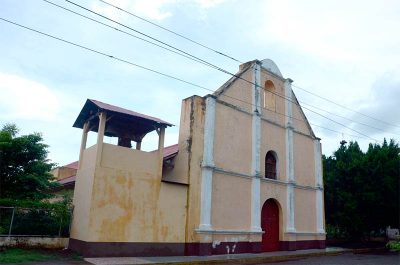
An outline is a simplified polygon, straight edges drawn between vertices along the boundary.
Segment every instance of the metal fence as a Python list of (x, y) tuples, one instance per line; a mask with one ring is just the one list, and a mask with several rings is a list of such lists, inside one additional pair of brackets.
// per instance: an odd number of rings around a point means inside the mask
[(72, 214), (71, 212), (59, 211), (52, 209), (25, 208), (19, 207), (12, 207), (0, 206), (0, 236), (41, 236), (64, 237), (69, 237), (71, 218)]

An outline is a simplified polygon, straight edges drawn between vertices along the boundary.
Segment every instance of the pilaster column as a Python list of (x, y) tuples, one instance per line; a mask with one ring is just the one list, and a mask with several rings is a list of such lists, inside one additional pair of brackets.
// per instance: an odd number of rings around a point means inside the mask
[(293, 140), (293, 124), (292, 97), (292, 92), (291, 83), (294, 82), (290, 79), (286, 79), (284, 86), (285, 90), (285, 96), (288, 100), (285, 100), (286, 130), (286, 173), (289, 184), (287, 187), (287, 215), (286, 232), (295, 232), (295, 201), (294, 186), (295, 182), (294, 165), (294, 154), (293, 147), (294, 149)]
[(164, 141), (165, 137), (165, 128), (162, 127), (157, 130), (157, 132), (159, 136), (158, 148), (159, 154), (159, 160), (160, 178), (162, 174), (163, 158)]
[(213, 96), (208, 96), (206, 99), (205, 122), (204, 125), (204, 143), (203, 154), (202, 169), (201, 190), (200, 221), (199, 230), (212, 230), (211, 220), (212, 194), (212, 183), (214, 163), (214, 153), (213, 149), (214, 145), (215, 117), (215, 109), (216, 101)]
[(78, 168), (81, 169), (83, 157), (84, 150), (86, 149), (87, 139), (88, 132), (89, 126), (89, 121), (87, 121), (84, 123), (82, 136), (80, 150), (78, 165)]
[(261, 149), (261, 109), (260, 94), (261, 62), (257, 61), (253, 67), (253, 74), (252, 97), (252, 109), (253, 113), (252, 120), (252, 154), (251, 175), (253, 176), (251, 186), (251, 230), (255, 232), (261, 232), (261, 221), (260, 184), (260, 167), (261, 155), (260, 157)]
[(103, 148), (103, 142), (105, 130), (106, 120), (106, 114), (105, 112), (101, 112), (99, 115), (98, 136), (97, 134), (97, 152), (96, 165), (99, 166), (101, 165), (102, 152)]
[(324, 213), (323, 198), (323, 194), (322, 161), (321, 145), (319, 139), (315, 139), (314, 142), (315, 165), (315, 183), (317, 188), (316, 193), (316, 223), (317, 227), (316, 228), (318, 233), (325, 233), (324, 224)]

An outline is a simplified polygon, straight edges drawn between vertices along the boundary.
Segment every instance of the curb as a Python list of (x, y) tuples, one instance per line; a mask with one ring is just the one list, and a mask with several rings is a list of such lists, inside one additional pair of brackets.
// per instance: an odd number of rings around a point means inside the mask
[(379, 247), (377, 248), (364, 248), (354, 249), (352, 250), (354, 254), (359, 254), (366, 253), (374, 251), (384, 250), (387, 248), (383, 247)]
[(350, 249), (348, 250), (342, 250), (326, 252), (311, 253), (297, 254), (282, 256), (277, 255), (275, 256), (260, 257), (238, 258), (221, 259), (211, 260), (182, 261), (174, 262), (167, 262), (151, 263), (151, 265), (172, 265), (170, 264), (179, 265), (190, 265), (213, 264), (223, 264), (227, 263), (234, 264), (243, 264), (260, 263), (277, 262), (294, 260), (303, 258), (323, 256), (330, 256), (339, 255), (345, 253), (353, 252), (355, 251)]

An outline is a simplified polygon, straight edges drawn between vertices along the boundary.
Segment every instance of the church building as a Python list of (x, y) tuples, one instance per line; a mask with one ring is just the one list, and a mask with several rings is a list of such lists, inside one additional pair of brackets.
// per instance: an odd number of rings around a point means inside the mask
[[(94, 100), (87, 100), (73, 126), (83, 130), (73, 201), (74, 208), (69, 247), (86, 257), (107, 256), (164, 256), (257, 253), (271, 251), (325, 248), (325, 232), (321, 151), (320, 139), (315, 136), (291, 88), (292, 79), (284, 78), (273, 61), (267, 59), (262, 61), (256, 60), (242, 64), (236, 74), (212, 94), (204, 96), (192, 96), (182, 101), (178, 144), (164, 148), (165, 130), (173, 124), (156, 118)], [(159, 137), (157, 150), (150, 152), (141, 150), (142, 139), (151, 131), (156, 131)], [(88, 131), (97, 132), (97, 142), (91, 147), (86, 146)], [(118, 137), (118, 145), (104, 143), (104, 136)]]

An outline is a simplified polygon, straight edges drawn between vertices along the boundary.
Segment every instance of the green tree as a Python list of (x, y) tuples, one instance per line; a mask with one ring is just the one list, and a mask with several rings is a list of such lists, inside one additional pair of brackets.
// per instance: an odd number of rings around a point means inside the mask
[(351, 142), (347, 145), (342, 145), (335, 151), (333, 156), (327, 157), (323, 156), (324, 168), (325, 196), (326, 222), (329, 226), (338, 228), (342, 233), (342, 235), (356, 239), (369, 235), (371, 231), (377, 231), (384, 228), (389, 225), (394, 226), (398, 226), (399, 222), (399, 193), (400, 159), (400, 149), (397, 143), (391, 140), (389, 145), (385, 139), (382, 145), (376, 144), (370, 144), (368, 150), (364, 153), (360, 148), (357, 142)]
[(50, 190), (58, 185), (50, 173), (50, 171), (55, 164), (49, 162), (47, 158), (48, 150), (48, 146), (44, 144), (41, 134), (35, 133), (26, 135), (18, 136), (18, 127), (14, 124), (5, 124), (0, 131), (0, 198), (10, 198), (20, 200), (39, 200), (53, 196)]

